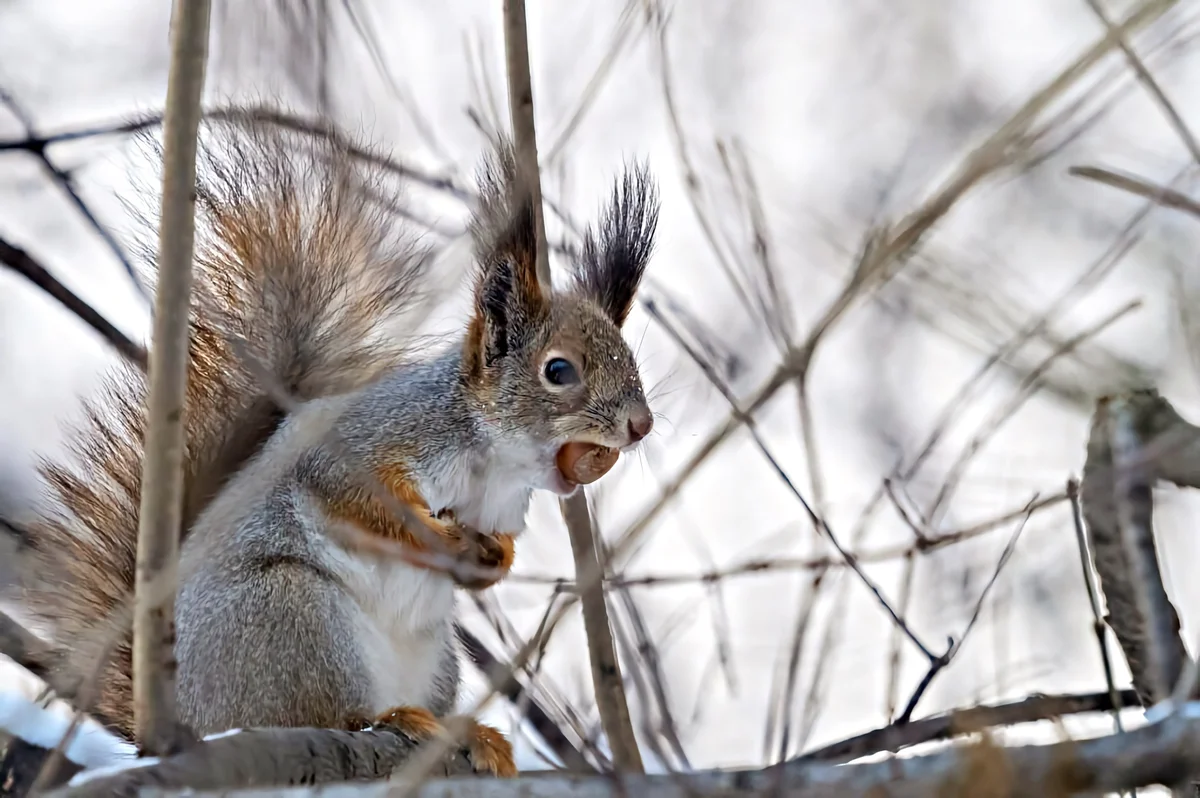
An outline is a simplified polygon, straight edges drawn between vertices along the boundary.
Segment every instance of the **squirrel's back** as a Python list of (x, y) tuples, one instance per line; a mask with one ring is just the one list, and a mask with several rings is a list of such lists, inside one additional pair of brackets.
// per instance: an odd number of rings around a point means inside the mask
[[(350, 151), (339, 137), (294, 131), (245, 117), (204, 123), (198, 165), (196, 247), (185, 429), (184, 534), (224, 484), (269, 439), (283, 418), (272, 396), (280, 392), (300, 401), (352, 391), (407, 359), (403, 329), (417, 318), (427, 257), (414, 243), (396, 209), (400, 194), (395, 175)], [(71, 653), (61, 665), (65, 679), (80, 678), (102, 657), (107, 660), (96, 714), (126, 734), (132, 724), (128, 606), (134, 583), (145, 414), (146, 377), (134, 367), (122, 364), (109, 375), (99, 396), (84, 403), (84, 418), (68, 438), (71, 462), (44, 462), (40, 468), (56, 507), (27, 528), (30, 551), (20, 598), (26, 609), (50, 627), (59, 649)]]

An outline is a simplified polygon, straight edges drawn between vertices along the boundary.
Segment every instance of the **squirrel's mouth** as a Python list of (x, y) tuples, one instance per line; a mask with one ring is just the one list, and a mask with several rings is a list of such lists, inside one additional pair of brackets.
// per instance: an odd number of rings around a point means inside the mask
[(589, 484), (596, 481), (610, 470), (619, 458), (620, 450), (590, 442), (572, 441), (562, 445), (556, 452), (554, 474), (554, 491), (565, 496), (572, 495), (579, 485)]

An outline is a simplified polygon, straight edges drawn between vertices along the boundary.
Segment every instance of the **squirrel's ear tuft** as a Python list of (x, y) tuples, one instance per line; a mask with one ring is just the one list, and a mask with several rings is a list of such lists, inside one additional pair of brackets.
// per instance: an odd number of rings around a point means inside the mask
[(538, 280), (536, 264), (536, 235), (533, 203), (530, 193), (522, 188), (517, 179), (514, 155), (510, 143), (502, 142), (484, 163), (479, 176), (479, 202), (471, 226), (478, 264), (475, 294), (475, 317), (472, 324), (471, 343), (477, 350), (473, 354), (481, 358), (480, 365), (490, 365), (507, 353), (511, 341), (518, 339), (548, 311), (549, 298)]
[(659, 210), (657, 190), (644, 164), (626, 170), (622, 179), (615, 185), (609, 205), (604, 211), (598, 230), (589, 230), (585, 237), (581, 256), (576, 271), (576, 282), (582, 293), (598, 303), (619, 327), (623, 324), (630, 310), (653, 248)]

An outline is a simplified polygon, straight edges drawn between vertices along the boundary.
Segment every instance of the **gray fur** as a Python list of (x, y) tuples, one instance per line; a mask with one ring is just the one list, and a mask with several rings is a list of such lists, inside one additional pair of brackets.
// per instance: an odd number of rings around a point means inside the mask
[[(414, 362), (401, 342), (377, 334), (376, 316), (392, 317), (408, 306), (422, 271), (406, 249), (393, 245), (385, 219), (357, 205), (339, 171), (322, 179), (329, 191), (293, 192), (310, 177), (298, 150), (267, 138), (262, 152), (231, 147), (232, 164), (200, 198), (213, 216), (214, 244), (197, 252), (198, 285), (205, 299), (195, 307), (188, 406), (188, 505), (175, 612), (180, 719), (203, 734), (241, 726), (340, 726), (405, 704), (445, 715), (454, 706), (459, 680), (458, 642), (453, 628), (455, 587), (446, 575), (350, 550), (331, 531), (329, 509), (368, 490), (363, 474), (401, 469), (434, 514), (450, 509), (460, 523), (484, 533), (520, 533), (533, 490), (574, 491), (556, 465), (556, 453), (569, 441), (629, 449), (649, 430), (650, 416), (635, 360), (620, 331), (651, 248), (656, 205), (644, 176), (625, 180), (570, 289), (551, 295), (536, 280), (532, 206), (513, 188), (508, 167), (486, 170), (484, 199), (473, 228), (478, 265), (474, 310), (459, 339), (443, 352)], [(67, 593), (46, 583), (35, 605), (82, 651), (86, 631), (118, 604), (132, 585), (141, 455), (143, 381), (134, 374), (111, 390), (117, 422), (96, 421), (77, 441), (84, 464), (113, 484), (48, 468), (74, 518), (50, 519), (36, 531), (41, 562), (78, 576)], [(99, 704), (126, 728), (132, 727), (128, 642), (123, 640)], [(228, 341), (242, 341), (270, 377), (303, 404), (280, 420), (265, 390)], [(546, 363), (560, 357), (571, 361), (580, 380), (562, 386), (546, 377)], [(295, 198), (316, 204), (316, 215), (295, 215)]]

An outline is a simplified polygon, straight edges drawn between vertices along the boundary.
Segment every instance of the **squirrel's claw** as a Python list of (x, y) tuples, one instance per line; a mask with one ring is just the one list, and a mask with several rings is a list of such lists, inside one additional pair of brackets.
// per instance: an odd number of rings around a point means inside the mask
[(511, 743), (498, 729), (471, 719), (471, 730), (464, 746), (465, 751), (474, 770), (478, 774), (504, 778), (516, 777), (518, 772), (515, 762)]

